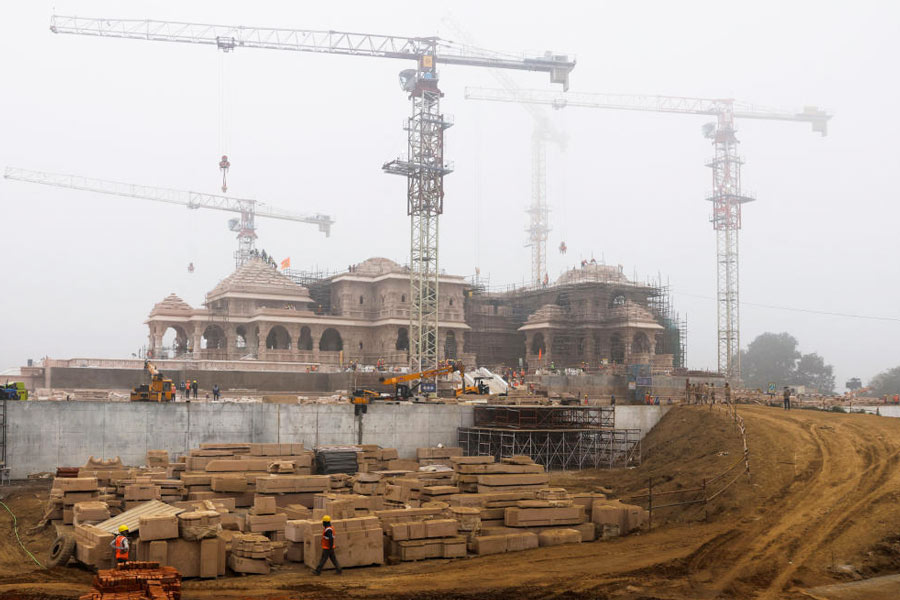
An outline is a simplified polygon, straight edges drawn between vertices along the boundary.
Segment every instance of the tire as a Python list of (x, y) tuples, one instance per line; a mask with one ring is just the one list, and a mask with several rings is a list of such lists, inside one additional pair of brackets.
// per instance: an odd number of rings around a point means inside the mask
[(58, 566), (65, 566), (74, 555), (76, 544), (75, 537), (71, 534), (62, 534), (55, 540), (51, 546), (48, 560), (46, 564), (47, 568), (52, 568)]

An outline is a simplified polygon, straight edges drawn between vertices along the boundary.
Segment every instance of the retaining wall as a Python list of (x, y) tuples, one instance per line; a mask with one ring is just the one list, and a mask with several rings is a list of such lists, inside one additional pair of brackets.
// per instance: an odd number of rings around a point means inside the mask
[[(222, 390), (255, 390), (263, 392), (307, 392), (330, 393), (336, 390), (349, 390), (358, 378), (352, 373), (313, 373), (282, 371), (220, 370), (213, 371), (180, 367), (161, 369), (165, 376), (176, 382), (196, 379), (201, 389), (204, 393), (217, 383)], [(43, 387), (59, 389), (129, 389), (141, 384), (146, 384), (149, 378), (147, 372), (141, 368), (67, 367), (46, 367)], [(377, 380), (377, 374), (359, 374), (366, 383)]]
[[(353, 406), (345, 404), (322, 404), (206, 403), (200, 402), (167, 404), (115, 402), (96, 402), (6, 401), (8, 406), (7, 461), (12, 478), (18, 479), (37, 472), (54, 472), (58, 466), (81, 466), (91, 457), (112, 458), (119, 456), (125, 465), (143, 465), (149, 449), (165, 449), (174, 457), (204, 443), (249, 442), (265, 443), (302, 442), (310, 449), (318, 445), (367, 443), (396, 448), (402, 458), (413, 458), (417, 448), (438, 445), (457, 446), (457, 428), (473, 426), (473, 406), (428, 404), (371, 405), (361, 421), (354, 417)], [(669, 406), (616, 406), (616, 428), (640, 428), (644, 435), (661, 419)]]

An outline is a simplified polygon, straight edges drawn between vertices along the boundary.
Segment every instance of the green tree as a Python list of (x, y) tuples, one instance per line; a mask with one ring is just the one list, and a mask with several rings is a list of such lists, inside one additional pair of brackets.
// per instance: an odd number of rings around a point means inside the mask
[(794, 337), (787, 333), (775, 333), (767, 332), (760, 335), (749, 344), (747, 350), (741, 352), (741, 366), (744, 382), (747, 387), (765, 389), (768, 382), (774, 382), (780, 386), (786, 385), (793, 382), (796, 362), (802, 356), (797, 349), (798, 343)]
[(833, 394), (834, 390), (835, 380), (832, 366), (826, 364), (823, 358), (816, 353), (803, 354), (797, 362), (794, 381), (799, 384), (813, 388), (823, 394)]
[(863, 387), (861, 379), (857, 377), (853, 377), (845, 383), (845, 387), (852, 392), (854, 392), (859, 389)]
[(870, 395), (881, 396), (886, 394), (891, 395), (900, 393), (900, 366), (878, 374), (870, 381), (869, 386), (871, 388)]

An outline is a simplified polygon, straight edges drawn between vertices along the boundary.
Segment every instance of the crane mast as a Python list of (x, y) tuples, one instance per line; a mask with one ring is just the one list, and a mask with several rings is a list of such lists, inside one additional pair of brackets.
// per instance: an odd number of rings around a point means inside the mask
[(443, 211), (443, 178), (452, 171), (452, 166), (444, 160), (444, 132), (451, 124), (440, 111), (441, 92), (438, 87), (438, 64), (444, 64), (544, 72), (549, 73), (552, 83), (559, 83), (567, 91), (569, 74), (576, 64), (566, 56), (549, 53), (533, 57), (510, 55), (462, 45), (435, 37), (409, 37), (332, 31), (242, 27), (164, 21), (104, 19), (52, 16), (51, 30), (55, 33), (214, 45), (225, 52), (240, 48), (257, 48), (413, 60), (416, 68), (400, 71), (400, 82), (411, 103), (410, 115), (404, 125), (407, 135), (407, 155), (384, 163), (383, 170), (387, 173), (405, 176), (407, 180), (407, 212), (410, 219), (410, 365), (413, 370), (419, 372), (438, 365), (439, 333), (438, 322), (439, 300), (439, 217)]
[[(538, 288), (548, 276), (548, 261), (547, 242), (551, 228), (547, 192), (547, 146), (554, 143), (563, 150), (566, 144), (566, 135), (554, 127), (544, 108), (532, 103), (518, 104), (532, 117), (533, 123), (531, 142), (531, 201), (526, 210), (529, 221), (525, 246), (531, 248), (531, 285)], [(507, 92), (515, 94), (522, 90), (504, 70), (491, 69), (490, 73)], [(469, 45), (476, 45), (471, 35), (457, 22), (449, 16), (441, 20)]]
[(717, 356), (718, 370), (730, 379), (740, 380), (739, 232), (741, 228), (741, 206), (755, 199), (743, 193), (741, 187), (741, 167), (743, 161), (738, 152), (738, 141), (734, 124), (735, 118), (809, 122), (813, 131), (825, 136), (830, 115), (814, 106), (808, 106), (799, 111), (760, 107), (731, 99), (714, 99), (674, 96), (576, 93), (559, 94), (538, 90), (511, 91), (507, 89), (475, 88), (466, 88), (466, 98), (491, 101), (539, 104), (559, 109), (571, 106), (593, 108), (715, 116), (716, 122), (704, 126), (704, 134), (713, 144), (714, 156), (707, 165), (712, 170), (712, 194), (706, 199), (712, 203), (711, 223), (716, 234), (717, 301)]
[(237, 232), (238, 250), (234, 253), (237, 268), (249, 260), (255, 248), (256, 233), (255, 218), (260, 217), (306, 223), (315, 225), (328, 237), (334, 221), (330, 216), (322, 214), (304, 215), (274, 207), (252, 199), (219, 195), (126, 183), (67, 174), (44, 172), (8, 167), (4, 171), (4, 178), (44, 185), (154, 201), (185, 206), (192, 209), (204, 208), (239, 213), (241, 218), (233, 220), (230, 229)]

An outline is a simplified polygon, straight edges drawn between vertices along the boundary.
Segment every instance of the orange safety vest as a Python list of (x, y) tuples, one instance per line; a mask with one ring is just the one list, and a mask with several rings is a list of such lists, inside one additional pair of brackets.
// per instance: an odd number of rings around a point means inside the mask
[[(322, 538), (322, 548), (326, 550), (333, 548), (334, 534), (333, 526), (329, 526), (324, 528)], [(331, 542), (332, 545), (329, 545), (329, 540), (325, 535), (330, 531), (332, 535)]]
[(129, 552), (125, 549), (125, 545), (121, 542), (127, 538), (122, 535), (118, 535), (115, 539), (115, 557), (118, 561), (118, 559), (127, 560), (129, 557)]

